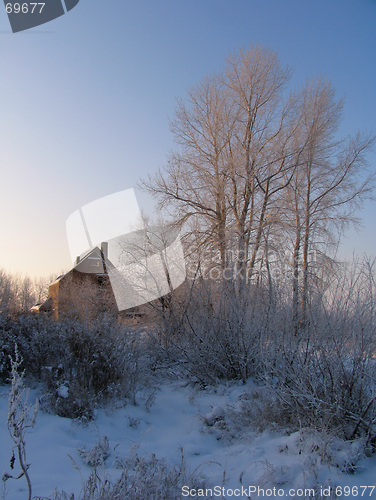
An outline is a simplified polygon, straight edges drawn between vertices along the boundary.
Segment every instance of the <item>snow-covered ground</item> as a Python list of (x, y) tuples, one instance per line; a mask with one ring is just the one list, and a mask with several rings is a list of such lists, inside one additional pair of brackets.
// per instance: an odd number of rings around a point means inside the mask
[[(54, 489), (74, 494), (78, 498), (83, 480), (90, 472), (90, 467), (85, 464), (78, 449), (89, 450), (105, 436), (108, 436), (110, 455), (99, 469), (102, 474), (114, 478), (119, 475), (116, 463), (136, 452), (138, 456), (166, 457), (170, 463), (180, 463), (182, 447), (188, 467), (192, 471), (198, 468), (208, 479), (207, 483), (212, 485), (213, 498), (305, 498), (302, 489), (316, 487), (316, 498), (330, 498), (326, 495), (320, 496), (320, 487), (339, 486), (338, 497), (357, 498), (376, 498), (376, 488), (372, 491), (372, 486), (376, 484), (376, 457), (359, 457), (359, 443), (345, 443), (317, 433), (300, 432), (290, 433), (280, 430), (257, 433), (252, 427), (231, 430), (231, 410), (236, 409), (247, 386), (236, 384), (229, 384), (201, 391), (186, 383), (169, 381), (152, 391), (138, 394), (138, 404), (99, 410), (94, 421), (85, 426), (65, 418), (39, 411), (35, 427), (28, 430), (26, 437), (27, 460), (31, 465), (29, 471), (33, 486), (33, 495), (52, 497)], [(8, 386), (0, 386), (0, 472), (10, 470), (12, 442), (6, 426)], [(11, 500), (23, 500), (27, 498), (26, 480), (22, 479), (6, 481), (7, 498)], [(189, 491), (192, 485), (187, 484), (181, 498), (194, 498), (189, 493), (200, 495), (200, 491)], [(36, 389), (30, 393), (30, 401), (38, 394)], [(340, 469), (351, 469), (353, 473), (344, 473)], [(80, 471), (76, 468), (70, 457), (79, 465)], [(219, 497), (219, 488), (223, 494), (223, 487), (225, 496)]]

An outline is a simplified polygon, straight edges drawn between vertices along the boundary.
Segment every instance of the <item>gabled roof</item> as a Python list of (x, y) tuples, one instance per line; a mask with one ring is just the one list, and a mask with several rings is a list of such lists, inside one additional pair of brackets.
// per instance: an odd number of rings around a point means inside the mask
[[(59, 276), (49, 285), (51, 286), (56, 284), (66, 276), (74, 270), (79, 271), (77, 272), (88, 274), (103, 275), (107, 275), (107, 270), (109, 268), (113, 267), (112, 263), (105, 257), (105, 265), (104, 267), (103, 262), (101, 251), (98, 247), (94, 247), (85, 255), (81, 259), (72, 269), (65, 274)], [(107, 269), (104, 269), (105, 266)]]
[(102, 256), (101, 251), (98, 247), (95, 247), (87, 254), (75, 265), (73, 269), (83, 273), (98, 274), (107, 274), (103, 264)]

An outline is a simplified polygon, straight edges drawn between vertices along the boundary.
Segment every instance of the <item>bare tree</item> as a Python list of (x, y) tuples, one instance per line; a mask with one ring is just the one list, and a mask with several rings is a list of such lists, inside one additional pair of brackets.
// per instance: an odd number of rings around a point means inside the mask
[[(344, 102), (335, 100), (335, 92), (326, 80), (319, 78), (308, 83), (301, 91), (286, 95), (286, 88), (292, 72), (281, 65), (276, 54), (270, 50), (258, 46), (240, 50), (229, 56), (222, 72), (207, 77), (189, 91), (187, 101), (179, 100), (171, 126), (179, 150), (170, 155), (167, 166), (143, 183), (145, 188), (158, 199), (160, 208), (167, 208), (179, 225), (190, 220), (194, 238), (204, 261), (218, 262), (222, 276), (235, 278), (241, 283), (260, 276), (260, 269), (266, 267), (270, 276), (269, 255), (272, 248), (292, 255), (294, 322), (303, 324), (308, 303), (311, 266), (309, 257), (311, 249), (319, 249), (324, 257), (329, 257), (325, 247), (332, 247), (346, 228), (357, 221), (355, 211), (373, 188), (373, 176), (365, 175), (366, 155), (375, 140), (371, 137), (360, 134), (353, 138), (338, 141), (337, 136)], [(233, 266), (232, 274), (227, 272)]]
[(33, 283), (34, 291), (36, 298), (36, 302), (40, 303), (48, 299), (48, 293), (49, 285), (55, 280), (56, 276), (55, 274), (50, 274), (47, 278), (47, 276), (35, 278), (34, 279)]
[(12, 296), (12, 282), (11, 278), (5, 270), (0, 269), (0, 312), (7, 312), (9, 308)]
[(284, 179), (282, 173), (288, 167), (283, 158), (288, 138), (285, 130), (289, 109), (283, 104), (282, 93), (290, 77), (290, 69), (282, 67), (275, 53), (257, 46), (229, 56), (224, 71), (206, 78), (188, 93), (188, 102), (179, 101), (171, 128), (180, 151), (171, 155), (167, 167), (143, 184), (151, 193), (158, 197), (160, 207), (173, 207), (173, 214), (181, 223), (193, 217), (199, 220), (199, 239), (203, 246), (214, 248), (219, 253), (221, 270), (228, 265), (227, 249), (236, 248), (241, 256), (241, 269), (246, 270), (250, 243), (254, 236), (255, 248), (251, 263), (253, 267), (261, 237), (261, 229), (265, 223), (268, 204), (273, 195), (279, 190)]
[(297, 143), (295, 150), (299, 157), (291, 179), (283, 193), (285, 205), (282, 211), (286, 217), (283, 225), (285, 238), (289, 232), (287, 220), (293, 228), (291, 235), (292, 245), (294, 328), (306, 321), (310, 282), (312, 277), (318, 277), (309, 256), (313, 250), (317, 250), (316, 257), (329, 258), (328, 249), (337, 247), (340, 236), (352, 224), (358, 224), (358, 219), (355, 213), (365, 198), (370, 196), (374, 186), (374, 175), (366, 173), (366, 155), (376, 139), (359, 133), (355, 137), (337, 141), (336, 136), (342, 116), (343, 102), (335, 100), (335, 92), (326, 80), (319, 78), (307, 83), (300, 95), (299, 109), (300, 125), (295, 131), (295, 139)]
[(31, 280), (28, 276), (14, 275), (3, 270), (0, 270), (0, 312), (8, 312), (13, 313), (20, 310), (28, 310), (35, 302), (35, 292), (33, 284)]

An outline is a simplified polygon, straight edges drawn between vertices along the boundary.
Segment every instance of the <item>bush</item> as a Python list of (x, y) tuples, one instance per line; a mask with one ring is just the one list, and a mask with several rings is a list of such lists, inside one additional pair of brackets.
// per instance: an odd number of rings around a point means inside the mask
[[(207, 486), (204, 478), (196, 470), (193, 474), (188, 470), (182, 452), (180, 464), (172, 465), (164, 458), (158, 459), (153, 455), (145, 457), (139, 457), (136, 453), (118, 465), (121, 470), (121, 476), (115, 481), (102, 478), (96, 468), (92, 468), (90, 476), (84, 485), (80, 500), (138, 500), (142, 499), (165, 500), (181, 500), (182, 486), (188, 485), (192, 488), (206, 490)], [(53, 500), (74, 500), (74, 495), (63, 492), (55, 493)], [(207, 495), (199, 497), (204, 499), (212, 497)]]
[(351, 440), (364, 435), (370, 443), (376, 444), (376, 365), (375, 284), (371, 267), (363, 265), (336, 275), (330, 288), (325, 295), (317, 298), (311, 307), (309, 320), (297, 338), (292, 335), (276, 340), (274, 350), (274, 362), (267, 362), (264, 371), (277, 377), (278, 383), (274, 388), (278, 397), (280, 408), (300, 427), (309, 426), (319, 429), (333, 429), (343, 437)]
[(306, 427), (334, 432), (346, 439), (352, 440), (362, 436), (366, 438), (367, 446), (376, 444), (376, 323), (374, 263), (366, 261), (349, 268), (343, 266), (326, 279), (325, 288), (319, 283), (310, 289), (307, 319), (297, 331), (294, 327), (289, 282), (272, 283), (269, 288), (248, 284), (241, 295), (234, 282), (213, 283), (199, 280), (172, 297), (170, 308), (161, 312), (156, 338), (166, 353), (181, 364), (193, 379), (204, 384), (214, 384), (220, 379), (239, 379), (244, 381), (251, 376), (268, 388), (268, 397), (258, 406), (262, 419), (256, 418), (253, 411), (249, 421), (261, 420), (267, 425), (288, 426), (296, 430)]
[(112, 398), (127, 398), (135, 402), (138, 381), (141, 371), (140, 366), (147, 362), (146, 357), (142, 355), (143, 340), (137, 332), (115, 325), (103, 318), (89, 325), (75, 321), (65, 320), (59, 323), (47, 318), (28, 315), (16, 319), (0, 316), (0, 340), (1, 344), (0, 375), (4, 383), (8, 379), (11, 370), (9, 356), (13, 351), (16, 344), (22, 358), (26, 375), (31, 376), (44, 383), (45, 388), (42, 403), (60, 416), (89, 419), (93, 418), (96, 405), (101, 404)]
[(215, 283), (203, 280), (186, 285), (173, 296), (169, 309), (160, 311), (155, 337), (167, 354), (184, 366), (187, 372), (204, 384), (212, 384), (221, 379), (239, 379), (243, 381), (260, 370), (260, 343), (264, 332), (267, 327), (265, 323), (267, 305), (263, 300), (263, 291), (249, 285), (246, 294), (246, 300), (239, 296), (232, 282)]

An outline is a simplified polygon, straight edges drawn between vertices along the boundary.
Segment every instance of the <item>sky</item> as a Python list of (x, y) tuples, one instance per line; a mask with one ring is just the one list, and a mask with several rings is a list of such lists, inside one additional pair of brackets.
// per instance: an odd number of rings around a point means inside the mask
[[(309, 78), (320, 75), (327, 77), (336, 89), (338, 98), (345, 97), (344, 116), (340, 129), (340, 136), (355, 135), (358, 130), (376, 133), (376, 0), (161, 0), (113, 1), (81, 0), (77, 6), (65, 15), (39, 27), (13, 34), (5, 10), (0, 7), (0, 267), (10, 272), (41, 276), (70, 270), (71, 262), (66, 233), (66, 219), (83, 205), (124, 189), (135, 188), (141, 178), (153, 173), (166, 162), (166, 155), (175, 147), (169, 125), (178, 97), (186, 97), (186, 91), (209, 73), (220, 70), (227, 55), (238, 48), (259, 43), (277, 52), (283, 64), (288, 64), (294, 71), (291, 88), (298, 88)], [(362, 213), (363, 227), (358, 233), (350, 231), (341, 248), (341, 255), (375, 255), (376, 239), (375, 223), (376, 203), (367, 202)], [(153, 207), (146, 195), (136, 191), (140, 208), (147, 211)], [(376, 169), (376, 151), (368, 155), (371, 168)]]

